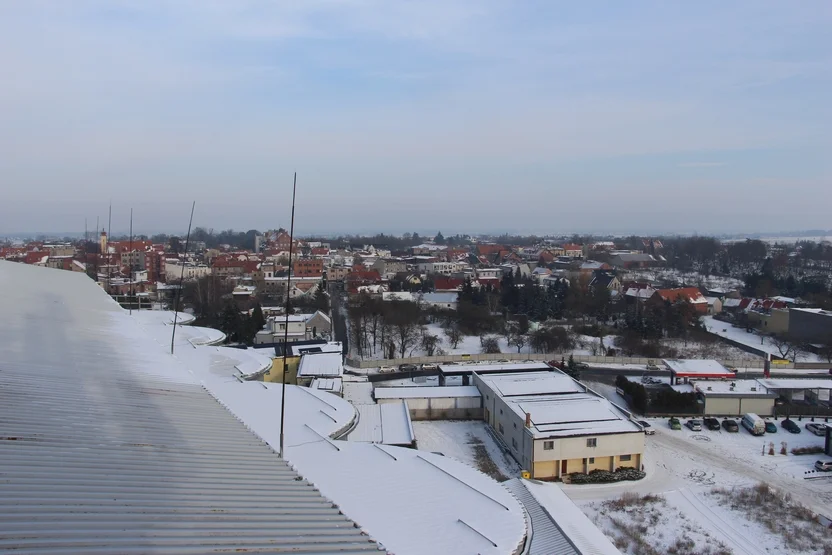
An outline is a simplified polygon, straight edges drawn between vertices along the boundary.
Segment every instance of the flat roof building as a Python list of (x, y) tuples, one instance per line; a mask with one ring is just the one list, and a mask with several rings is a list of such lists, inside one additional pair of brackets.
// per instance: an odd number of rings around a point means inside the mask
[(728, 369), (716, 360), (684, 359), (666, 359), (662, 362), (670, 369), (671, 375), (671, 384), (678, 383), (692, 379), (732, 379), (736, 377), (736, 373)]
[(561, 479), (570, 473), (587, 473), (596, 469), (612, 471), (622, 467), (640, 468), (644, 444), (644, 431), (630, 419), (630, 414), (558, 370), (548, 372), (475, 374), (473, 379), (482, 396), (484, 420), (492, 427), (519, 464), (530, 472), (533, 478), (548, 480)]

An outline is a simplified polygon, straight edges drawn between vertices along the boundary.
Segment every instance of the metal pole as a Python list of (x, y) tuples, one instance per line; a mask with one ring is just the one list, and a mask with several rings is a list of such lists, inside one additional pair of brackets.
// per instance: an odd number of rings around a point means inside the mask
[[(171, 343), (171, 354), (174, 354), (174, 347), (175, 333), (178, 316), (178, 306), (184, 279), (185, 266), (183, 262), (180, 278), (179, 285), (177, 290), (174, 305), (174, 319)], [(186, 240), (185, 250), (185, 254), (187, 257), (191, 228), (195, 206), (195, 201), (193, 201)]]
[(130, 214), (130, 237), (129, 241), (130, 261), (130, 268), (131, 290), (131, 300), (129, 306), (129, 314), (132, 315), (132, 303), (135, 297), (134, 285), (133, 270), (133, 229), (132, 225), (133, 219), (133, 210), (131, 207)]
[(293, 182), (292, 206), (291, 210), (290, 233), (289, 266), (287, 276), (286, 298), (285, 305), (285, 322), (283, 352), (282, 360), (283, 364), (281, 403), (280, 434), (279, 437), (279, 456), (284, 459), (284, 431), (286, 382), (287, 366), (288, 328), (290, 302), (289, 304), (290, 295), (293, 249), (293, 235), (297, 174), (295, 171)]

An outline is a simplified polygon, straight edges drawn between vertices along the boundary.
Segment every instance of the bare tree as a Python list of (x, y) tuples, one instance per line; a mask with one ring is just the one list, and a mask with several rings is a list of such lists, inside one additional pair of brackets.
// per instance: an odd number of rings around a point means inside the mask
[(790, 358), (794, 351), (794, 345), (790, 338), (786, 335), (776, 334), (772, 334), (770, 337), (772, 343), (779, 353), (782, 358), (786, 359)]
[(395, 343), (402, 358), (418, 344), (421, 337), (419, 319), (421, 315), (421, 311), (417, 305), (410, 302), (394, 301), (387, 304), (385, 315), (385, 323), (390, 326), (391, 338)]
[(528, 337), (524, 334), (520, 332), (520, 328), (517, 323), (511, 322), (506, 327), (505, 337), (509, 346), (516, 347), (519, 354), (524, 346), (528, 343)]
[(452, 324), (444, 330), (445, 335), (449, 343), (453, 349), (457, 348), (462, 339), (462, 335), (460, 330), (456, 326)]

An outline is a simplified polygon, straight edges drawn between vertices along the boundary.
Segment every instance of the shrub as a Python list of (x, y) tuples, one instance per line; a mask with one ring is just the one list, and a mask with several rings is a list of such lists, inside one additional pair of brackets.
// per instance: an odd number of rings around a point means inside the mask
[(824, 452), (824, 447), (820, 446), (811, 446), (807, 447), (799, 447), (790, 449), (793, 455), (820, 454)]
[(573, 473), (569, 475), (571, 483), (580, 484), (603, 483), (607, 483), (623, 481), (635, 481), (643, 478), (647, 475), (639, 470), (631, 468), (620, 468), (613, 472), (597, 469), (592, 471), (588, 474), (580, 473)]

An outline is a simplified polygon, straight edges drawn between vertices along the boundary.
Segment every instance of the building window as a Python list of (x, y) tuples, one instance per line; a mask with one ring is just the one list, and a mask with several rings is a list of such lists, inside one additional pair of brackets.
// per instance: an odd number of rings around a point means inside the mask
[(595, 459), (594, 457), (590, 457), (588, 460), (588, 464), (593, 464), (595, 463)]
[(500, 433), (503, 434), (504, 432), (504, 430), (502, 424), (498, 424), (498, 428)]
[(587, 438), (586, 443), (587, 447), (597, 447), (597, 438)]
[(517, 424), (515, 423), (513, 425), (515, 430), (516, 428), (517, 430)]
[(512, 444), (515, 449), (517, 449), (517, 443), (516, 439), (513, 438), (512, 440)]
[(555, 441), (544, 441), (543, 444), (543, 449), (546, 450), (553, 450), (554, 442)]
[(503, 410), (501, 408), (499, 412), (500, 414), (501, 416), (503, 414)]
[(631, 455), (629, 454), (625, 454), (627, 455), (621, 455), (620, 457), (620, 461), (622, 462), (631, 461)]

